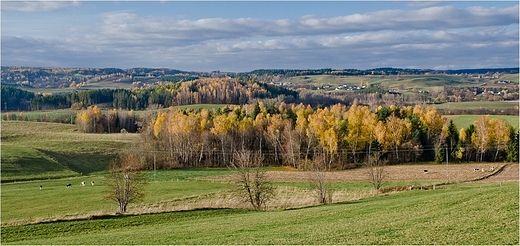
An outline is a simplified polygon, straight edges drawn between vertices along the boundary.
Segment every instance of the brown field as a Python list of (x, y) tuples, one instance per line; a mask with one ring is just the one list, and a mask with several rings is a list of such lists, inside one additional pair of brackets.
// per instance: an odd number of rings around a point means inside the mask
[[(507, 165), (504, 163), (476, 163), (474, 164), (454, 164), (448, 165), (442, 164), (420, 165), (405, 165), (389, 166), (385, 167), (386, 176), (385, 181), (420, 182), (418, 181), (427, 182), (465, 182), (483, 178), (486, 178), (481, 181), (490, 182), (498, 182), (519, 181), (519, 164), (513, 164)], [(344, 171), (334, 171), (326, 173), (327, 180), (331, 182), (367, 182), (366, 168), (358, 168)], [(275, 182), (308, 182), (311, 173), (306, 171), (267, 171), (269, 180)], [(212, 177), (211, 180), (231, 180), (235, 178), (231, 175), (225, 176)], [(502, 166), (505, 166), (504, 171), (498, 172)], [(494, 171), (490, 171), (491, 166), (495, 167)], [(479, 168), (479, 171), (475, 172), (474, 168)], [(428, 170), (427, 174), (424, 170)]]

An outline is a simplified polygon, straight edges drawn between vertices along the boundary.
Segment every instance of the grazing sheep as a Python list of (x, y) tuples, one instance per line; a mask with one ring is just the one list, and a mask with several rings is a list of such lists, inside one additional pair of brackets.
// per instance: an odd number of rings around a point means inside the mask
[(474, 172), (480, 171), (479, 170), (479, 168), (474, 168)]
[(91, 181), (91, 185), (94, 186), (94, 181)]
[(83, 180), (81, 183), (81, 186), (85, 186), (85, 182)]

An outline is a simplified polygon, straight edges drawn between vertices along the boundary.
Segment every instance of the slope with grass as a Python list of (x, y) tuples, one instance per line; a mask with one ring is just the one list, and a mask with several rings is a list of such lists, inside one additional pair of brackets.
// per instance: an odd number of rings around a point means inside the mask
[(515, 245), (519, 243), (518, 218), (518, 182), (499, 185), (495, 183), (483, 184), (465, 184), (450, 186), (445, 189), (396, 193), (354, 202), (282, 211), (260, 211), (217, 209), (188, 211), (148, 215), (111, 217), (95, 219), (9, 227), (2, 228), (2, 244), (88, 244), (510, 244)]
[[(443, 116), (445, 117), (449, 120), (453, 120), (453, 122), (459, 129), (462, 128), (466, 128), (470, 126), (472, 124), (480, 117), (482, 117), (482, 115), (446, 115), (448, 116)], [(490, 119), (499, 118), (504, 118), (514, 129), (518, 130), (519, 128), (519, 116), (501, 115), (490, 115)]]
[(2, 153), (1, 157), (2, 181), (29, 180), (43, 178), (69, 177), (73, 174), (80, 175), (87, 175), (94, 172), (104, 170), (108, 164), (109, 160), (113, 158), (117, 152), (139, 136), (135, 134), (86, 134), (75, 131), (75, 126), (71, 125), (53, 123), (10, 121), (2, 121), (2, 132), (1, 141)]

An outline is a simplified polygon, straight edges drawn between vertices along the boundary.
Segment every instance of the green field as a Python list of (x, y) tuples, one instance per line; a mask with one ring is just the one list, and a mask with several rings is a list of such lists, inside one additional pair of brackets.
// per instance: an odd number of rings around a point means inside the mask
[[(473, 124), (479, 117), (483, 117), (480, 115), (446, 115), (448, 116), (444, 116), (449, 120), (453, 120), (454, 124), (456, 125), (458, 129), (462, 128), (466, 128)], [(490, 115), (490, 119), (497, 118), (504, 118), (511, 126), (517, 130), (519, 129), (519, 116), (499, 115)]]
[[(20, 112), (22, 111), (16, 111), (4, 113), (0, 113), (0, 118), (3, 119), (8, 115), (16, 115), (17, 119), (23, 114), (23, 120), (27, 119), (29, 121), (44, 121), (51, 122), (58, 119), (65, 119), (70, 118), (75, 119), (76, 115), (80, 110), (68, 109), (58, 109), (56, 110), (28, 111)], [(191, 105), (178, 106), (174, 108), (182, 110), (188, 109), (192, 109), (196, 110), (203, 109), (214, 109), (223, 108), (229, 105), (226, 104), (195, 104)], [(137, 110), (133, 112), (138, 116), (146, 112), (146, 110)], [(106, 114), (108, 110), (102, 110), (103, 113)], [(164, 107), (163, 111), (167, 111), (169, 109)]]
[(73, 175), (87, 175), (91, 173), (105, 170), (108, 163), (120, 149), (137, 138), (138, 134), (87, 134), (75, 131), (75, 125), (39, 122), (9, 121), (2, 121), (2, 132), (1, 141), (2, 153), (1, 157), (2, 181), (14, 181), (48, 178), (67, 177)]
[(18, 111), (3, 113), (1, 115), (2, 120), (7, 115), (16, 115), (17, 119), (21, 116), (21, 112), (22, 114), (24, 119), (26, 118), (27, 120), (32, 121), (40, 120), (41, 121), (46, 121), (44, 120), (52, 121), (56, 119), (65, 118), (75, 118), (76, 114), (77, 114), (78, 110), (68, 109), (61, 109), (57, 110), (53, 110), (31, 111), (22, 112)]
[[(47, 245), (60, 244), (431, 244), (519, 244), (519, 182), (497, 183), (466, 183), (447, 185), (435, 190), (419, 190), (382, 194), (372, 192), (369, 182), (339, 182), (331, 184), (346, 201), (324, 206), (295, 206), (292, 199), (301, 194), (311, 197), (308, 182), (276, 182), (279, 192), (273, 203), (283, 204), (265, 211), (246, 210), (247, 204), (238, 204), (230, 191), (235, 187), (229, 181), (207, 178), (213, 176), (229, 175), (231, 171), (225, 168), (203, 168), (144, 171), (148, 184), (145, 188), (145, 196), (141, 201), (129, 204), (127, 216), (116, 216), (117, 204), (104, 198), (109, 193), (104, 171), (108, 163), (118, 151), (137, 138), (138, 134), (87, 134), (76, 131), (73, 125), (37, 122), (2, 121), (1, 152), (2, 181), (1, 186), (1, 244)], [(386, 182), (385, 186), (410, 184), (406, 181)], [(82, 181), (87, 183), (86, 187), (79, 186)], [(71, 188), (64, 187), (69, 183), (73, 184)], [(268, 168), (279, 171), (284, 168)], [(316, 204), (314, 200), (304, 204)], [(94, 186), (88, 185), (92, 181), (96, 182)]]
[(506, 109), (518, 109), (519, 105), (519, 101), (472, 101), (470, 102), (454, 102), (439, 104), (434, 104), (433, 106), (439, 109), (447, 109), (447, 110), (451, 109), (455, 110), (456, 109), (464, 110), (485, 109), (494, 109), (499, 111)]
[(469, 184), (452, 186), (448, 189), (396, 193), (354, 202), (289, 210), (265, 211), (255, 211), (239, 209), (208, 209), (135, 216), (103, 217), (96, 219), (60, 222), (31, 225), (2, 227), (2, 244), (147, 244), (335, 244), (499, 244), (517, 245), (519, 241), (518, 220), (518, 183), (501, 184)]

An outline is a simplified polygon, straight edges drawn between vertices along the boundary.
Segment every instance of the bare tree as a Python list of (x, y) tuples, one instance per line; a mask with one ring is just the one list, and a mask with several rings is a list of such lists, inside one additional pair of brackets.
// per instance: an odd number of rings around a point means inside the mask
[(313, 194), (320, 204), (328, 204), (332, 203), (332, 196), (334, 191), (330, 186), (326, 179), (326, 173), (325, 171), (327, 167), (327, 163), (325, 155), (317, 155), (313, 163), (311, 164), (310, 183)]
[(373, 153), (373, 154), (368, 156), (364, 163), (364, 165), (366, 168), (366, 173), (369, 180), (372, 184), (374, 189), (377, 190), (380, 188), (383, 181), (385, 177), (385, 168), (384, 168), (387, 162), (387, 160), (382, 160), (381, 157), (381, 153), (378, 151)]
[(125, 213), (127, 209), (127, 205), (131, 202), (137, 201), (144, 196), (143, 188), (146, 182), (142, 174), (139, 170), (140, 162), (139, 156), (135, 154), (126, 154), (112, 160), (109, 165), (108, 170), (107, 184), (110, 192), (106, 198), (118, 202), (119, 213)]
[(246, 202), (249, 202), (255, 210), (265, 209), (267, 203), (274, 195), (274, 188), (267, 178), (266, 172), (263, 168), (263, 156), (258, 153), (254, 153), (248, 150), (243, 149), (234, 153), (234, 161), (230, 162), (230, 167), (238, 176), (237, 185), (238, 183), (237, 195)]

